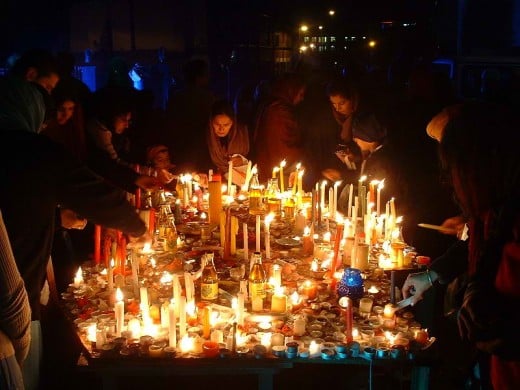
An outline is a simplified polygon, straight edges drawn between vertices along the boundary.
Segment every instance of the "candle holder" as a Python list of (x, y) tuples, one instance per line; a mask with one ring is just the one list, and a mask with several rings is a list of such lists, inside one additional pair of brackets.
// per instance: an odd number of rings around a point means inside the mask
[(356, 301), (363, 297), (364, 291), (363, 281), (360, 270), (352, 268), (346, 268), (341, 279), (337, 284), (336, 290), (339, 297), (348, 297)]

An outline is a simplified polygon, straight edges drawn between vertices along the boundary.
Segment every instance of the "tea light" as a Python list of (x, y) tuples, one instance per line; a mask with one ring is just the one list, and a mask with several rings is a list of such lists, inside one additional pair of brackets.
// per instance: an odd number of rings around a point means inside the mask
[(395, 311), (395, 306), (389, 303), (390, 304), (386, 304), (383, 311), (383, 317), (386, 319), (393, 319)]
[(306, 328), (306, 322), (304, 318), (303, 317), (299, 317), (294, 320), (293, 328), (293, 332), (295, 336), (302, 336), (305, 334)]
[(283, 346), (285, 343), (285, 336), (281, 333), (273, 333), (271, 337), (271, 346)]
[(312, 340), (309, 346), (309, 354), (311, 358), (314, 357), (318, 357), (320, 354), (320, 348), (319, 344), (317, 344), (315, 340)]

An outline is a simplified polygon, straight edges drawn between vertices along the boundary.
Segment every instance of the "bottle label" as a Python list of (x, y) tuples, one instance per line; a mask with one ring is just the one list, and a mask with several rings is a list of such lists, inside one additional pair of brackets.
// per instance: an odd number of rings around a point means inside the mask
[(207, 284), (205, 283), (201, 283), (201, 299), (204, 300), (216, 300), (218, 297), (218, 283), (211, 283)]
[(260, 282), (249, 282), (249, 287), (251, 298), (257, 297), (264, 298), (266, 297), (265, 284), (266, 283)]

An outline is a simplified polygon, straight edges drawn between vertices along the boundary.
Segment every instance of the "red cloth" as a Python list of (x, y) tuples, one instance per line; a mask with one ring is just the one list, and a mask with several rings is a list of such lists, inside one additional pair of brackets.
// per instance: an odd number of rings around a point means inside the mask
[[(495, 286), (499, 293), (511, 298), (520, 298), (520, 243), (516, 242), (510, 242), (504, 246), (501, 260), (495, 280)], [(502, 359), (496, 355), (492, 355), (491, 360), (491, 380), (495, 389), (520, 389), (520, 361), (507, 361)], [(510, 309), (518, 311), (518, 307)]]

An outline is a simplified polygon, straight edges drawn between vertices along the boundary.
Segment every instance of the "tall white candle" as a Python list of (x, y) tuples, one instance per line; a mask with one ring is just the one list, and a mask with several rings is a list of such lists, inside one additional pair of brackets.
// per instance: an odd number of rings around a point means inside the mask
[(282, 267), (278, 264), (274, 264), (272, 267), (272, 276), (274, 283), (274, 287), (280, 287), (281, 285), (281, 277)]
[(338, 207), (338, 188), (341, 183), (341, 181), (337, 181), (334, 183), (333, 194), (333, 202), (334, 206), (333, 210), (333, 214), (332, 218), (336, 218), (337, 211)]
[(266, 258), (269, 259), (271, 258), (270, 245), (270, 224), (274, 217), (274, 214), (271, 213), (266, 216), (264, 220), (265, 226), (265, 230), (264, 234), (265, 238), (265, 248)]
[(116, 299), (115, 307), (116, 329), (116, 335), (117, 337), (121, 337), (121, 333), (123, 328), (124, 322), (124, 303), (123, 299), (124, 297), (122, 292), (119, 286), (116, 290), (116, 295), (115, 293)]
[(147, 287), (140, 287), (140, 307), (142, 315), (143, 322), (145, 327), (149, 326), (151, 324), (151, 320), (150, 316), (149, 307), (148, 292)]
[(260, 215), (256, 215), (255, 226), (256, 245), (256, 252), (260, 252)]
[(349, 187), (348, 205), (348, 210), (347, 208), (348, 213), (348, 217), (353, 217), (353, 216), (351, 212), (352, 205), (353, 199), (353, 184), (350, 184)]
[(179, 338), (183, 338), (186, 333), (186, 297), (182, 296), (181, 296), (179, 300), (179, 309), (178, 307), (179, 313)]
[[(132, 284), (134, 296), (137, 296), (139, 291), (138, 276), (138, 261), (137, 256), (135, 248), (134, 250), (132, 250), (131, 262), (132, 274)], [(112, 261), (114, 261), (113, 258)]]
[(228, 163), (228, 185), (227, 187), (228, 195), (232, 195), (232, 178), (233, 166), (233, 162), (231, 158)]
[(184, 273), (185, 281), (185, 290), (186, 302), (191, 302), (194, 298), (194, 288), (193, 281), (191, 273), (187, 272)]
[(324, 181), (322, 181), (320, 188), (320, 207), (322, 211), (321, 214), (322, 220), (323, 218), (324, 211), (325, 205), (325, 189), (327, 182), (325, 179)]
[(245, 296), (244, 292), (239, 291), (237, 294), (237, 307), (238, 313), (237, 324), (239, 325), (243, 325), (244, 323), (244, 314)]
[(175, 306), (175, 313), (178, 318), (179, 316), (179, 305), (181, 294), (181, 286), (178, 274), (173, 274), (172, 278), (173, 292), (173, 296), (174, 302), (178, 302)]
[(172, 299), (168, 307), (169, 320), (168, 331), (169, 329), (168, 335), (169, 333), (169, 346), (175, 348), (176, 348), (177, 343), (176, 334), (176, 325), (175, 304), (173, 299)]
[(380, 215), (380, 211), (381, 195), (381, 191), (384, 187), (384, 179), (378, 183), (377, 192), (376, 207), (376, 211), (378, 216)]
[(243, 223), (243, 256), (244, 260), (247, 260), (248, 258), (248, 251), (249, 253), (248, 244), (248, 227), (247, 223)]

